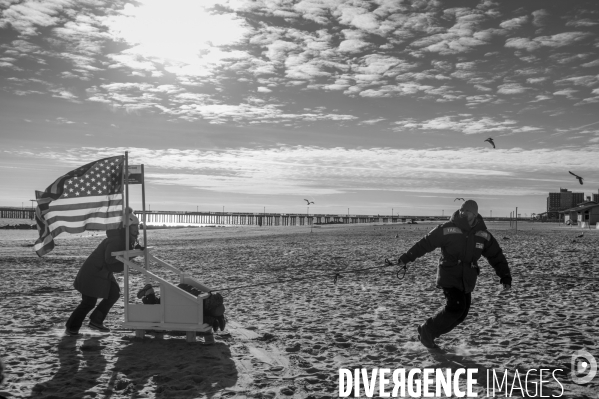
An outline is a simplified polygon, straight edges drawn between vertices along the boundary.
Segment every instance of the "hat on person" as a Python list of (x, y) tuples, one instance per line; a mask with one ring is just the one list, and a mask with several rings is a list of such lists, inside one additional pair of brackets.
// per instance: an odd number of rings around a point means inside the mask
[[(129, 225), (139, 225), (140, 223), (139, 219), (137, 217), (133, 212), (133, 210), (131, 207), (127, 207), (126, 210), (126, 214), (129, 219)], [(123, 226), (127, 225), (126, 224), (126, 219), (123, 219)]]
[(461, 211), (468, 211), (476, 215), (478, 215), (478, 206), (476, 202), (472, 200), (468, 200), (464, 202), (460, 208)]

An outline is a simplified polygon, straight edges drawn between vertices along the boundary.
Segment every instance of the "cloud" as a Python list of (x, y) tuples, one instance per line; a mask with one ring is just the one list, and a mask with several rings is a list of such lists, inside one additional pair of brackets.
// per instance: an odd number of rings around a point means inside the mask
[(599, 22), (587, 18), (583, 18), (585, 19), (571, 20), (566, 23), (566, 26), (578, 28), (585, 27), (593, 27), (599, 25)]
[(377, 118), (375, 119), (365, 120), (360, 122), (359, 124), (373, 125), (386, 120), (386, 118)]
[(594, 161), (597, 148), (592, 146), (578, 150), (566, 148), (525, 150), (518, 148), (508, 149), (472, 148), (434, 149), (424, 150), (376, 148), (359, 149), (294, 146), (253, 149), (199, 150), (128, 148), (76, 148), (55, 152), (45, 150), (27, 153), (15, 151), (9, 153), (41, 159), (51, 159), (64, 165), (66, 169), (97, 159), (129, 151), (131, 164), (144, 162), (148, 184), (175, 185), (225, 193), (240, 193), (248, 195), (304, 195), (307, 189), (319, 195), (349, 193), (358, 190), (394, 190), (400, 192), (445, 193), (476, 193), (480, 195), (544, 195), (562, 180), (569, 181), (563, 170), (581, 169), (587, 174), (599, 171)]
[(369, 89), (360, 91), (359, 95), (362, 97), (393, 97), (411, 95), (419, 93), (423, 93), (434, 88), (433, 86), (416, 84), (412, 83), (401, 83), (394, 85), (386, 85), (381, 87), (377, 89)]
[(525, 92), (530, 89), (517, 83), (505, 83), (507, 84), (499, 85), (498, 88), (497, 93), (500, 94), (520, 94)]
[(474, 85), (475, 88), (480, 91), (487, 92), (492, 91), (492, 89), (481, 85)]
[(301, 14), (302, 17), (308, 20), (311, 20), (319, 24), (324, 25), (328, 24), (330, 21), (328, 17), (330, 10), (327, 4), (322, 2), (318, 0), (300, 0), (299, 2), (293, 5), (293, 9), (297, 12)]
[(62, 117), (58, 117), (57, 119), (56, 117), (56, 123), (59, 124), (74, 124), (77, 122), (72, 121)]
[(530, 102), (536, 102), (548, 100), (553, 98), (552, 96), (544, 95), (538, 95), (534, 98), (536, 99)]
[(532, 39), (522, 38), (508, 38), (504, 46), (508, 48), (523, 49), (529, 51), (537, 50), (543, 47), (557, 48), (570, 46), (580, 42), (592, 36), (592, 34), (588, 32), (563, 32), (565, 33), (560, 33), (550, 36), (540, 36)]
[(540, 9), (532, 12), (533, 20), (532, 22), (534, 26), (539, 27), (543, 27), (549, 24), (549, 19), (550, 15), (548, 11), (544, 9)]
[(568, 89), (564, 89), (554, 92), (553, 95), (555, 95), (566, 96), (567, 98), (572, 99), (574, 98), (573, 94), (578, 92), (580, 90)]
[(496, 132), (509, 133), (513, 133), (539, 130), (539, 127), (527, 126), (517, 126), (517, 121), (509, 119), (505, 119), (501, 121), (488, 117), (478, 118), (470, 117), (466, 114), (458, 116), (445, 116), (439, 117), (423, 122), (418, 122), (414, 120), (409, 120), (394, 122), (399, 126), (393, 130), (397, 131), (416, 130), (448, 130), (461, 132), (467, 135)]
[(545, 77), (536, 77), (534, 78), (528, 78), (526, 81), (527, 83), (532, 84), (540, 83), (545, 81), (549, 78)]
[(366, 48), (370, 46), (370, 43), (359, 39), (349, 39), (342, 41), (339, 45), (338, 51), (344, 53), (360, 53)]
[(522, 16), (505, 21), (499, 24), (500, 27), (504, 29), (511, 30), (516, 30), (521, 28), (527, 24), (528, 24), (529, 18), (528, 16)]
[(49, 90), (53, 93), (53, 97), (60, 98), (76, 102), (79, 102), (77, 96), (71, 92), (67, 90), (61, 89), (51, 89)]
[(599, 96), (595, 97), (592, 97), (586, 98), (579, 102), (573, 105), (578, 106), (592, 104), (599, 103)]
[(355, 7), (343, 4), (339, 5), (337, 13), (339, 15), (338, 20), (341, 24), (349, 25), (362, 30), (372, 32), (376, 31), (381, 26), (375, 14), (371, 13), (366, 9), (361, 7)]
[(39, 28), (47, 27), (57, 25), (62, 19), (61, 12), (66, 8), (71, 8), (74, 3), (68, 0), (57, 0), (41, 2), (32, 0), (26, 0), (17, 4), (9, 4), (7, 8), (2, 11), (1, 18), (2, 23), (11, 27), (22, 35), (27, 36), (35, 36), (39, 34)]
[(264, 55), (272, 61), (279, 62), (283, 62), (287, 57), (288, 53), (298, 49), (299, 47), (298, 45), (292, 42), (280, 40), (276, 40), (267, 46), (267, 50)]
[(583, 67), (595, 67), (599, 66), (599, 59), (596, 60), (582, 64), (580, 65)]
[(562, 79), (554, 81), (554, 85), (559, 85), (574, 84), (574, 85), (590, 87), (596, 85), (599, 81), (599, 75), (586, 75), (582, 76), (575, 76)]

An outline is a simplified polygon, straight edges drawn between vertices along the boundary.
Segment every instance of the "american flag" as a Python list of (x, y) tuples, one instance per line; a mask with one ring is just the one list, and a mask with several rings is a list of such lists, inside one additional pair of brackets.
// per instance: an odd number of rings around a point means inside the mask
[(51, 251), (54, 247), (54, 238), (63, 232), (72, 233), (80, 233), (87, 230), (106, 230), (115, 229), (121, 227), (123, 197), (122, 176), (124, 165), (124, 156), (116, 156), (95, 161), (78, 168), (60, 177), (43, 192), (36, 191), (37, 206), (35, 215), (39, 234), (39, 238), (33, 248), (40, 257)]

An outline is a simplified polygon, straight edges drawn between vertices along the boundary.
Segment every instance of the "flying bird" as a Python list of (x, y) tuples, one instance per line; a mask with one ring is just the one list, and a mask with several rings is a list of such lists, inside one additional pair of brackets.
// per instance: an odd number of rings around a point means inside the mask
[(306, 199), (304, 199), (307, 203), (307, 205), (314, 204), (314, 202), (312, 202)]
[(455, 197), (454, 202), (457, 200), (460, 200), (465, 201), (465, 199), (463, 198), (456, 198)]
[(581, 185), (583, 184), (583, 178), (575, 174), (570, 171), (568, 172), (576, 178), (577, 178)]
[(489, 138), (483, 141), (488, 142), (493, 145), (493, 148), (497, 148), (496, 147), (492, 138)]

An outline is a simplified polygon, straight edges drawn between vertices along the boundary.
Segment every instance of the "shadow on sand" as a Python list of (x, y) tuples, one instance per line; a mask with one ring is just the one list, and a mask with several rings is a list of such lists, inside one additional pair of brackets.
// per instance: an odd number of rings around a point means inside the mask
[(90, 337), (84, 340), (80, 346), (77, 345), (78, 340), (76, 337), (64, 336), (59, 340), (57, 348), (59, 363), (59, 368), (52, 378), (52, 379), (35, 385), (32, 389), (31, 398), (79, 398), (83, 397), (85, 392), (99, 385), (99, 379), (104, 372), (107, 364), (107, 361), (101, 353), (102, 346), (100, 342), (101, 336)]
[(161, 397), (193, 398), (203, 396), (211, 397), (227, 388), (235, 386), (238, 376), (237, 369), (231, 355), (229, 347), (223, 343), (217, 343), (213, 345), (204, 345), (200, 343), (188, 343), (183, 339), (178, 338), (166, 339), (146, 338), (142, 340), (135, 338), (115, 355), (117, 359), (110, 376), (106, 392), (107, 398), (113, 393), (117, 396), (125, 396), (133, 398), (148, 393), (154, 393)]

